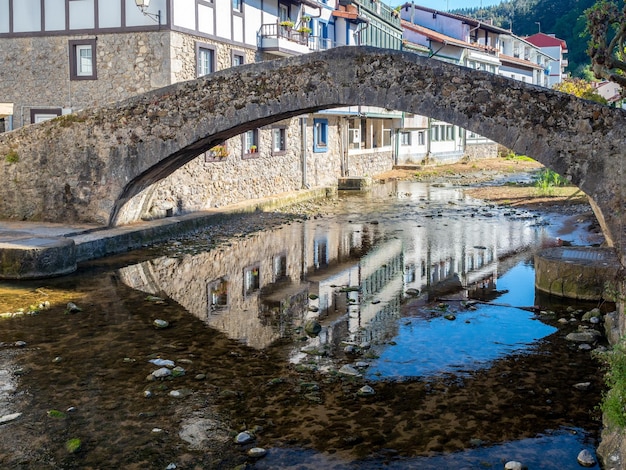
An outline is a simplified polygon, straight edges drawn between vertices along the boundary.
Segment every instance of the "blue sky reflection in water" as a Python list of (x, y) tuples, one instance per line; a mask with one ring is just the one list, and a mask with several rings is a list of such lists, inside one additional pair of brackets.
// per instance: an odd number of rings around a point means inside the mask
[[(392, 339), (397, 344), (387, 346), (369, 369), (367, 375), (370, 379), (401, 379), (431, 376), (448, 373), (457, 374), (488, 366), (490, 362), (505, 355), (528, 349), (529, 345), (557, 331), (554, 327), (547, 325), (536, 319), (532, 312), (516, 308), (492, 305), (478, 305), (476, 311), (456, 312), (456, 320), (448, 320), (441, 316), (426, 321), (421, 318), (401, 319), (398, 335)], [(534, 269), (526, 263), (521, 262), (499, 278), (497, 286), (499, 291), (507, 291), (497, 298), (495, 303), (517, 306), (531, 306), (534, 302)]]

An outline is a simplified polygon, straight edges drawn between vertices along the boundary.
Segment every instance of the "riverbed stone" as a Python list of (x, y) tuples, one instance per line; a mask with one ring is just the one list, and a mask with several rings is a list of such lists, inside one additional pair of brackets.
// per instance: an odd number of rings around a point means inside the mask
[(161, 319), (156, 319), (153, 321), (153, 325), (158, 329), (161, 329), (166, 328), (169, 326), (169, 322), (165, 320)]
[(258, 447), (254, 447), (250, 449), (249, 449), (247, 453), (248, 456), (254, 458), (259, 458), (264, 457), (267, 453), (266, 449)]
[(348, 364), (345, 365), (344, 365), (339, 369), (339, 373), (344, 375), (355, 376), (361, 376), (360, 372), (352, 366)]
[(582, 321), (591, 321), (591, 319), (596, 318), (601, 318), (602, 314), (599, 308), (595, 308), (585, 313), (582, 317)]
[(517, 461), (510, 461), (505, 464), (504, 469), (507, 470), (524, 470), (524, 467), (522, 463)]
[(184, 421), (179, 432), (179, 437), (189, 445), (193, 450), (209, 450), (213, 446), (215, 442), (224, 443), (229, 440), (229, 436), (228, 431), (224, 425), (218, 421), (213, 419), (202, 417), (194, 417)]
[(235, 443), (241, 445), (246, 444), (250, 442), (254, 439), (252, 435), (246, 431), (242, 432), (240, 432), (235, 438)]
[(172, 373), (170, 369), (166, 367), (163, 367), (156, 370), (151, 373), (151, 376), (157, 379), (159, 379), (167, 377), (172, 375)]
[(23, 414), (21, 413), (12, 413), (14, 414), (10, 414), (0, 417), (0, 424), (4, 424), (8, 422), (13, 421), (20, 417)]
[(581, 451), (580, 452), (577, 457), (577, 460), (580, 465), (584, 467), (591, 467), (595, 465), (596, 461), (595, 457), (591, 454), (591, 452), (586, 449), (585, 449)]
[(567, 335), (566, 338), (567, 341), (575, 342), (588, 343), (593, 343), (599, 340), (603, 336), (599, 331), (591, 329), (587, 329), (589, 330), (584, 330), (576, 332), (572, 332)]
[(322, 328), (320, 324), (317, 320), (311, 320), (307, 321), (304, 329), (307, 334), (307, 335), (315, 337), (316, 336), (320, 333)]
[(372, 387), (368, 385), (365, 385), (359, 389), (357, 393), (358, 396), (365, 397), (375, 395), (375, 391)]

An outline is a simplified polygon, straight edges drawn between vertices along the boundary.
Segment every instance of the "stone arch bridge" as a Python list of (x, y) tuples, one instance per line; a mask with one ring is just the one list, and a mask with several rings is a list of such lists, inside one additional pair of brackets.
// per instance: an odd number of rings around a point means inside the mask
[(208, 149), (240, 133), (297, 115), (347, 105), (371, 105), (433, 117), (462, 127), (489, 138), (521, 154), (528, 155), (569, 179), (588, 195), (610, 245), (624, 249), (624, 185), (623, 168), (626, 158), (626, 112), (485, 72), (475, 71), (409, 53), (364, 47), (342, 47), (324, 52), (230, 68), (192, 81), (180, 83), (104, 107), (89, 109), (37, 125), (0, 135), (0, 218), (65, 222), (91, 222), (114, 225), (129, 199)]

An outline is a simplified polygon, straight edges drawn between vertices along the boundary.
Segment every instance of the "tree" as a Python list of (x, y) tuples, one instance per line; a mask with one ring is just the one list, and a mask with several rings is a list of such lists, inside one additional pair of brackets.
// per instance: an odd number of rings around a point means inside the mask
[(581, 98), (604, 104), (608, 104), (605, 98), (599, 95), (597, 91), (590, 82), (579, 78), (568, 78), (554, 85), (553, 88), (558, 91), (571, 94)]
[(592, 36), (588, 46), (588, 53), (592, 61), (592, 69), (596, 78), (601, 78), (615, 82), (626, 88), (626, 5), (622, 5), (621, 10), (616, 1), (612, 0), (599, 0), (595, 5), (585, 11), (588, 32)]

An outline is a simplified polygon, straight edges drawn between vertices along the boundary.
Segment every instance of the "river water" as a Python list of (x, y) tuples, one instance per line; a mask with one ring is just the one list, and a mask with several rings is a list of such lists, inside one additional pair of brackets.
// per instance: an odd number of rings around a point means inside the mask
[[(45, 281), (0, 284), (0, 313), (45, 304), (39, 314), (14, 316), (0, 320), (0, 417), (22, 412), (18, 419), (0, 425), (0, 465), (6, 468), (232, 468), (245, 462), (251, 468), (409, 468), (424, 469), (501, 468), (512, 459), (534, 469), (577, 469), (577, 454), (584, 448), (594, 453), (601, 423), (597, 408), (603, 389), (601, 369), (591, 352), (565, 340), (565, 335), (581, 326), (580, 314), (596, 306), (538, 296), (534, 288), (533, 252), (562, 238), (580, 246), (594, 242), (578, 217), (495, 207), (466, 196), (461, 187), (399, 182), (376, 186), (368, 194), (344, 194), (318, 217), (259, 214), (238, 218), (189, 237), (81, 266), (76, 275)], [(160, 359), (178, 367), (171, 376), (154, 379)], [(249, 431), (254, 441), (239, 446), (232, 440), (239, 431)], [(265, 227), (274, 216), (282, 224), (248, 233), (237, 225)], [(268, 454), (257, 460), (246, 455), (250, 447), (263, 447)], [(70, 439), (80, 439), (80, 450), (71, 453), (66, 446)], [(70, 300), (82, 310), (70, 313), (65, 307)], [(156, 328), (154, 320), (166, 320), (167, 328)]]

